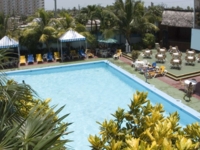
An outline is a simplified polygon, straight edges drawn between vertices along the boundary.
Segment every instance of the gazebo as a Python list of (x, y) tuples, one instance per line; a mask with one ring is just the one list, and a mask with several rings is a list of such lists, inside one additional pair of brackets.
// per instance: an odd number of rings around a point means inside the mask
[(69, 42), (80, 41), (84, 41), (87, 39), (85, 37), (72, 29), (71, 29), (68, 31), (59, 38), (59, 40), (61, 44), (61, 57), (63, 61), (62, 43), (65, 42)]
[(4, 36), (0, 41), (0, 49), (10, 48), (17, 47), (18, 47), (18, 57), (20, 57), (20, 51), (19, 46), (19, 42), (18, 42), (13, 39), (8, 37), (9, 36)]

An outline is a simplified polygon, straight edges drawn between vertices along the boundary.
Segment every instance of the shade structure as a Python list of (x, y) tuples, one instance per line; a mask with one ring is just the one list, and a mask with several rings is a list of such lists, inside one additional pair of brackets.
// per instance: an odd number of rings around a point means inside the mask
[(7, 48), (19, 47), (18, 48), (18, 58), (20, 58), (20, 53), (19, 42), (18, 42), (13, 39), (8, 37), (9, 36), (4, 36), (0, 41), (0, 49)]
[(98, 42), (103, 43), (112, 44), (113, 43), (117, 43), (117, 40), (115, 39), (110, 38), (108, 39), (102, 40), (98, 40)]
[(85, 37), (72, 29), (71, 29), (68, 31), (59, 38), (59, 40), (61, 44), (61, 59), (63, 62), (63, 58), (62, 45), (63, 42), (71, 42), (80, 41), (84, 41), (87, 39)]
[(5, 48), (18, 47), (19, 46), (19, 42), (18, 42), (13, 39), (8, 37), (9, 36), (4, 36), (0, 41), (0, 48)]
[(62, 42), (67, 42), (78, 41), (82, 41), (87, 39), (82, 35), (75, 31), (71, 29), (68, 31), (59, 38), (59, 41)]

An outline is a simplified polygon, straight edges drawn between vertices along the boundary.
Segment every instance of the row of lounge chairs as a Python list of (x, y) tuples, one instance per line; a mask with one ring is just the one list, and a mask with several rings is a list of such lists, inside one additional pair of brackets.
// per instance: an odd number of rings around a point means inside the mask
[[(39, 63), (43, 63), (45, 61), (49, 62), (56, 61), (61, 61), (61, 57), (59, 52), (54, 52), (54, 56), (51, 52), (47, 53), (42, 56), (42, 54), (36, 54), (36, 57), (34, 58), (33, 54), (29, 54), (27, 57), (27, 59), (25, 55), (20, 56), (20, 60), (19, 64), (21, 65), (32, 64), (35, 62)], [(63, 60), (67, 59), (71, 59), (74, 60), (72, 59), (87, 58), (93, 58), (94, 56), (94, 54), (88, 49), (84, 52), (83, 50), (79, 50), (78, 52), (75, 50), (71, 50), (69, 54), (69, 55), (64, 54), (63, 56)]]
[(36, 58), (35, 60), (33, 54), (29, 54), (26, 59), (25, 55), (22, 55), (20, 56), (19, 65), (33, 64), (36, 60), (37, 63), (43, 63), (44, 61), (51, 62), (55, 60), (55, 61), (59, 61), (61, 60), (59, 52), (54, 52), (54, 58), (51, 52), (47, 53), (42, 56), (42, 54), (36, 54)]
[(137, 60), (136, 62), (132, 64), (135, 68), (135, 70), (139, 71), (139, 72), (144, 74), (146, 78), (154, 78), (156, 77), (165, 75), (167, 72), (166, 67), (162, 65), (163, 66), (158, 67), (156, 63), (157, 62), (155, 62), (151, 64), (148, 63), (147, 60)]
[(84, 52), (82, 49), (77, 51), (75, 50), (70, 50), (70, 52), (71, 53), (67, 54), (65, 52), (63, 60), (64, 59), (70, 59), (74, 60), (72, 59), (86, 58), (94, 58), (94, 54), (92, 53), (90, 49), (86, 49)]

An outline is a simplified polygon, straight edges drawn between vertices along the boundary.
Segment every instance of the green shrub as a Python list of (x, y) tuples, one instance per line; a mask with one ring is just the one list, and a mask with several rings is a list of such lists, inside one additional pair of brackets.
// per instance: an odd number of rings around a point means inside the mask
[(132, 50), (131, 55), (131, 56), (134, 62), (136, 59), (138, 59), (138, 58), (140, 54), (140, 52), (136, 50)]
[(154, 47), (155, 43), (155, 36), (154, 35), (150, 33), (146, 33), (143, 38), (142, 41), (144, 46), (149, 48)]

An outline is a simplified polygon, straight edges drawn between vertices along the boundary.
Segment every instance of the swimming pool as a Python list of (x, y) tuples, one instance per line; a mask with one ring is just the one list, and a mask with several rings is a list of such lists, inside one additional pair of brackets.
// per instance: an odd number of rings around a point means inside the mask
[(198, 112), (179, 102), (178, 102), (168, 95), (148, 84), (117, 66), (107, 61), (99, 61), (95, 62), (69, 65), (26, 70), (22, 71), (17, 71), (7, 72), (8, 77), (12, 78), (19, 82), (25, 81), (26, 83), (31, 85), (34, 90), (43, 98), (52, 98), (51, 105), (56, 105), (61, 106), (66, 105), (61, 115), (70, 113), (69, 117), (65, 118), (67, 122), (73, 122), (73, 124), (69, 126), (69, 131), (75, 131), (66, 137), (74, 142), (68, 144), (76, 150), (84, 149), (85, 150), (90, 149), (88, 140), (89, 134), (93, 135), (99, 133), (99, 126), (96, 121), (102, 122), (105, 119), (111, 119), (112, 117), (111, 113), (114, 113), (117, 109), (119, 107), (127, 109), (131, 99), (136, 91), (148, 91), (148, 97), (153, 104), (162, 103), (166, 112), (170, 113), (178, 111), (180, 116), (180, 124), (185, 125), (194, 122), (200, 121)]

